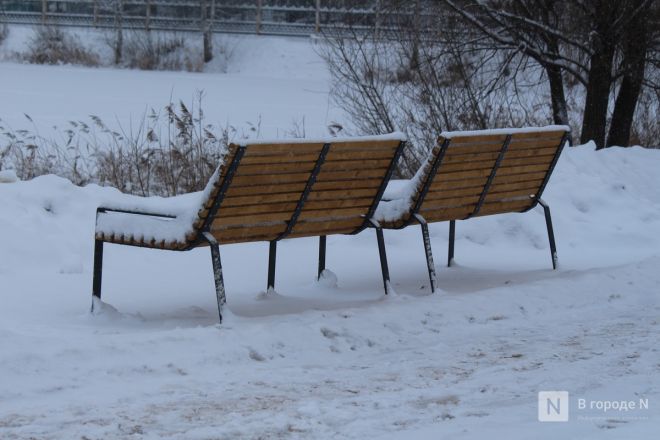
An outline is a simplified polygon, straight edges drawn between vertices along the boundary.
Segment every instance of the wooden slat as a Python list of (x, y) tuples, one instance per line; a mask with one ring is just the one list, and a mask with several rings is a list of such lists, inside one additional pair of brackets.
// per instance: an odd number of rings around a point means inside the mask
[[(498, 151), (478, 153), (458, 154), (454, 151), (449, 151), (443, 159), (443, 165), (453, 163), (465, 163), (477, 161), (492, 160), (496, 160), (500, 152)], [(515, 151), (508, 150), (505, 156), (507, 158), (522, 158), (532, 156), (539, 156), (554, 155), (557, 150), (556, 146), (551, 147), (546, 147), (515, 150)]]
[(441, 164), (439, 171), (441, 173), (449, 173), (461, 171), (468, 171), (480, 169), (492, 169), (495, 164), (495, 160), (485, 160), (483, 161), (476, 161), (472, 162)]
[(310, 173), (290, 173), (288, 174), (265, 175), (251, 176), (238, 176), (234, 177), (231, 186), (237, 187), (252, 186), (276, 185), (294, 183), (306, 183), (309, 177)]
[(525, 197), (529, 198), (530, 194), (535, 196), (538, 187), (533, 189), (527, 188), (523, 188), (502, 192), (489, 192), (485, 200), (486, 203), (490, 203), (501, 200), (513, 198), (518, 198)]
[(543, 179), (548, 172), (536, 172), (524, 173), (508, 175), (497, 175), (492, 183), (495, 185), (504, 184), (508, 184), (527, 181), (532, 180)]
[(433, 210), (442, 208), (457, 207), (468, 205), (474, 205), (478, 202), (480, 195), (475, 195), (473, 196), (467, 196), (448, 198), (444, 199), (426, 200), (423, 204), (424, 208)]
[(331, 222), (299, 222), (294, 228), (290, 237), (296, 237), (314, 235), (328, 235), (335, 233), (351, 232), (363, 224), (364, 220), (360, 218), (354, 218), (356, 219), (338, 220)]
[(353, 189), (347, 190), (343, 189), (339, 190), (333, 190), (313, 191), (309, 194), (308, 201), (333, 200), (341, 200), (366, 197), (373, 198), (376, 194), (376, 187), (368, 189)]
[[(482, 176), (482, 177), (454, 180), (450, 180), (443, 174), (439, 173), (431, 184), (430, 192), (441, 192), (460, 188), (483, 187), (486, 183), (487, 177)], [(451, 178), (451, 175), (447, 176)]]
[(235, 176), (260, 175), (285, 174), (290, 173), (311, 173), (315, 165), (315, 162), (299, 162), (297, 163), (263, 164), (253, 165), (245, 165), (241, 163), (236, 172)]
[(543, 181), (543, 179), (533, 179), (531, 180), (526, 180), (518, 182), (510, 183), (497, 183), (494, 181), (489, 191), (493, 193), (503, 192), (525, 188), (534, 188), (538, 189)]
[(389, 141), (345, 141), (331, 144), (331, 150), (339, 152), (352, 151), (358, 151), (381, 150), (389, 151), (391, 152), (398, 147), (399, 141), (387, 140)]
[[(306, 162), (315, 163), (320, 153), (297, 153), (292, 151), (288, 152), (278, 152), (274, 151), (269, 155), (264, 154), (246, 155), (241, 161), (241, 165), (257, 165), (262, 164), (267, 165), (274, 164), (295, 163)], [(393, 155), (391, 149), (381, 150), (363, 150), (333, 151), (332, 146), (327, 155), (325, 162), (367, 160), (391, 160)]]
[(501, 151), (503, 143), (503, 139), (502, 142), (492, 143), (473, 144), (457, 145), (450, 145), (447, 151), (447, 156), (455, 155), (476, 154), (492, 152), (497, 152)]
[(393, 149), (379, 150), (368, 150), (340, 151), (336, 151), (331, 148), (326, 157), (326, 162), (340, 161), (345, 160), (358, 160), (363, 159), (367, 160), (372, 159), (374, 160), (379, 159), (392, 159), (393, 155)]
[(221, 243), (245, 242), (250, 241), (260, 241), (266, 239), (266, 237), (275, 238), (285, 230), (286, 226), (285, 222), (282, 222), (276, 225), (227, 228), (215, 225), (211, 229), (212, 234), (219, 239)]
[(439, 181), (460, 180), (477, 178), (482, 177), (487, 177), (490, 175), (491, 169), (487, 168), (485, 169), (469, 170), (465, 171), (451, 172), (446, 172), (440, 169), (438, 173), (435, 178)]
[[(550, 164), (554, 157), (554, 154), (548, 155), (537, 155), (520, 158), (510, 157), (507, 151), (501, 163), (500, 168), (527, 165)], [(441, 172), (445, 172), (466, 171), (474, 169), (492, 169), (495, 164), (495, 160), (491, 160), (487, 161), (478, 161), (462, 163), (443, 164), (440, 169)]]
[(363, 160), (357, 159), (355, 160), (333, 161), (326, 161), (322, 166), (321, 170), (325, 172), (328, 171), (345, 171), (352, 170), (373, 169), (371, 170), (382, 169), (383, 176), (391, 161), (386, 159), (374, 160)]
[(387, 169), (363, 169), (347, 171), (326, 171), (322, 168), (317, 178), (317, 182), (337, 181), (346, 180), (367, 179), (371, 178), (384, 177)]
[(560, 139), (559, 138), (555, 139), (551, 139), (529, 140), (523, 140), (511, 141), (509, 147), (512, 151), (521, 150), (531, 149), (550, 148), (554, 147), (556, 149), (558, 148)]
[(258, 214), (247, 216), (243, 215), (231, 216), (226, 217), (221, 214), (213, 220), (212, 227), (220, 227), (234, 225), (234, 226), (245, 225), (245, 226), (252, 225), (258, 225), (274, 223), (289, 220), (291, 217), (291, 212), (281, 212), (277, 213)]
[[(474, 154), (500, 151), (505, 138), (500, 139), (496, 139), (477, 143), (450, 144), (447, 154), (448, 156), (457, 155)], [(560, 138), (536, 139), (521, 139), (511, 142), (508, 149), (512, 151), (553, 147), (558, 148)]]
[(456, 197), (463, 196), (479, 196), (483, 190), (484, 185), (479, 185), (481, 186), (476, 186), (464, 188), (450, 189), (439, 191), (429, 191), (425, 197), (425, 201), (435, 200), (439, 200)]
[(548, 171), (549, 167), (549, 164), (532, 165), (520, 166), (511, 166), (511, 167), (503, 165), (497, 170), (497, 176), (506, 176), (514, 174), (516, 175), (526, 173), (530, 173)]
[(267, 165), (276, 164), (295, 163), (308, 162), (314, 164), (319, 157), (319, 153), (296, 154), (295, 152), (284, 153), (280, 152), (275, 152), (271, 155), (256, 155), (252, 156), (248, 154), (241, 161), (241, 166), (250, 165), (261, 165), (259, 164)]
[(299, 221), (313, 219), (328, 219), (328, 220), (354, 217), (358, 217), (366, 213), (367, 209), (363, 207), (359, 207), (357, 208), (343, 208), (331, 209), (309, 210), (303, 210), (299, 217)]
[(248, 145), (246, 149), (246, 157), (263, 156), (285, 154), (289, 154), (293, 151), (297, 154), (314, 154), (318, 155), (323, 147), (323, 143), (278, 143), (274, 144), (256, 144)]
[(506, 134), (477, 134), (479, 135), (461, 136), (456, 136), (451, 138), (450, 142), (450, 146), (459, 146), (472, 144), (485, 143), (498, 143), (502, 145), (507, 136)]
[(222, 205), (215, 218), (222, 217), (245, 216), (247, 221), (255, 214), (261, 214), (287, 212), (293, 214), (296, 206), (296, 202), (286, 202), (284, 203), (266, 203), (243, 206), (235, 207), (228, 207)]
[(372, 205), (374, 199), (372, 196), (367, 198), (353, 198), (334, 200), (310, 201), (308, 200), (304, 205), (303, 212), (310, 210), (330, 209), (341, 208), (363, 208), (365, 214), (369, 209), (364, 209)]
[(301, 194), (305, 187), (306, 181), (305, 182), (301, 182), (289, 184), (271, 185), (265, 185), (245, 186), (239, 187), (232, 184), (227, 192), (226, 198), (253, 195), (264, 195), (277, 194), (290, 193), (294, 192), (298, 194)]
[(435, 209), (425, 209), (423, 208), (420, 210), (425, 219), (429, 222), (440, 221), (463, 219), (470, 215), (474, 210), (476, 204), (474, 205), (466, 206), (459, 208)]
[(246, 206), (264, 203), (287, 202), (296, 202), (300, 199), (302, 190), (299, 192), (283, 193), (267, 194), (232, 197), (226, 197), (221, 206), (224, 208), (240, 206)]
[(478, 216), (488, 215), (497, 213), (514, 212), (520, 211), (529, 207), (535, 202), (532, 198), (528, 200), (520, 200), (503, 202), (499, 202), (484, 204), (479, 212)]
[(555, 131), (541, 131), (522, 133), (517, 133), (512, 135), (512, 140), (523, 139), (546, 139), (544, 138), (553, 139), (557, 139), (557, 142), (564, 135), (565, 131), (561, 130)]
[(378, 188), (382, 182), (382, 179), (367, 179), (363, 180), (357, 180), (349, 181), (351, 180), (331, 181), (317, 181), (314, 186), (314, 190), (318, 191), (323, 190), (339, 190), (362, 189), (371, 189)]

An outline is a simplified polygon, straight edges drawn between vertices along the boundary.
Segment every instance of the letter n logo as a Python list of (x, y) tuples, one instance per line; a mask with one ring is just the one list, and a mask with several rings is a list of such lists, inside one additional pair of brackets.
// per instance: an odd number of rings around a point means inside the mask
[(567, 422), (569, 419), (569, 393), (566, 391), (540, 391), (538, 394), (538, 420), (542, 422)]

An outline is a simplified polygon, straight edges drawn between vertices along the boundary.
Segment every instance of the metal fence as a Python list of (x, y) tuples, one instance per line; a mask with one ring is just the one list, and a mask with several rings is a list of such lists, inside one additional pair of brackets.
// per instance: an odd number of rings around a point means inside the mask
[(365, 29), (378, 24), (383, 17), (380, 0), (204, 0), (24, 0), (20, 1), (0, 0), (0, 20), (16, 24), (53, 24), (69, 26), (115, 27), (119, 16), (123, 27), (129, 29), (196, 31), (201, 28), (204, 9), (211, 22), (211, 28), (214, 32), (298, 36), (306, 36), (324, 31), (338, 32), (343, 28)]

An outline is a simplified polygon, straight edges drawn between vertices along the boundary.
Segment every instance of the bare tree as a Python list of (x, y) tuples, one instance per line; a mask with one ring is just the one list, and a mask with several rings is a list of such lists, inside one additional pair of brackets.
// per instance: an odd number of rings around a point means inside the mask
[[(628, 145), (631, 124), (644, 75), (646, 54), (650, 37), (648, 33), (651, 13), (657, 6), (657, 0), (578, 0), (569, 3), (556, 0), (467, 1), (453, 0), (442, 0), (467, 22), (496, 44), (510, 50), (515, 50), (543, 66), (550, 86), (555, 123), (568, 123), (563, 81), (564, 76), (568, 75), (585, 87), (586, 96), (582, 121), (581, 142), (594, 140), (599, 148), (615, 143)], [(617, 98), (619, 111), (615, 112), (610, 133), (614, 138), (606, 142), (608, 108), (617, 79), (621, 79), (621, 99)], [(623, 62), (616, 66), (616, 58), (622, 58)]]
[[(517, 91), (518, 83), (511, 80), (521, 65), (522, 58), (512, 51), (508, 53), (483, 48), (483, 39), (463, 26), (452, 26), (451, 20), (443, 21), (441, 11), (429, 13), (429, 3), (420, 1), (412, 2), (393, 1), (382, 5), (384, 20), (366, 31), (364, 26), (355, 26), (342, 34), (329, 30), (320, 51), (329, 66), (333, 79), (332, 98), (350, 117), (352, 124), (360, 133), (369, 134), (399, 130), (407, 133), (409, 144), (399, 169), (399, 176), (409, 176), (415, 172), (429, 149), (434, 146), (440, 133), (445, 129), (484, 128), (506, 125), (514, 125), (530, 121), (530, 114), (520, 110)], [(419, 7), (424, 2), (424, 14)]]

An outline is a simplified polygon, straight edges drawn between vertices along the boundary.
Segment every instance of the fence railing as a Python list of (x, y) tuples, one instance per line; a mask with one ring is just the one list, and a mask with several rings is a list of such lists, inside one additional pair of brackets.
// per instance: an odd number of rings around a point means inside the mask
[(121, 16), (121, 27), (131, 29), (197, 31), (202, 25), (203, 7), (211, 21), (211, 28), (214, 32), (296, 36), (304, 36), (325, 31), (340, 32), (342, 27), (354, 30), (378, 25), (386, 16), (381, 7), (382, 0), (207, 0), (26, 0), (19, 1), (0, 0), (0, 20), (16, 24), (52, 24), (72, 26), (114, 27), (117, 22), (117, 16)]

